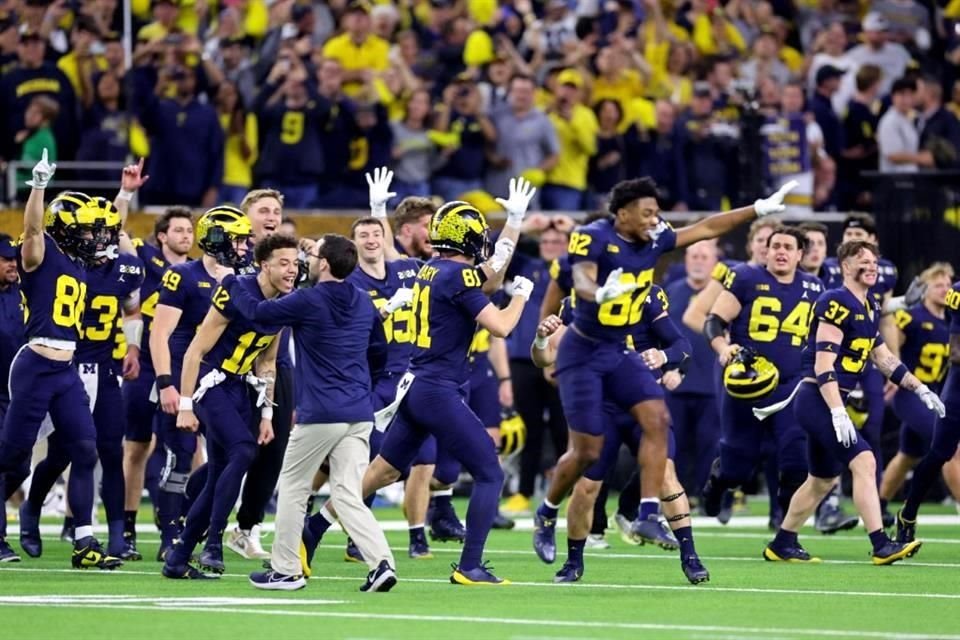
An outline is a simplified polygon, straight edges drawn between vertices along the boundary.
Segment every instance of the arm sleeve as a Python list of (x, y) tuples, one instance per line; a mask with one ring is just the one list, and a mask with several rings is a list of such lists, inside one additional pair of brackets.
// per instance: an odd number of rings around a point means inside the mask
[(672, 319), (668, 316), (664, 316), (653, 322), (653, 330), (660, 344), (664, 346), (663, 350), (667, 358), (667, 364), (680, 364), (684, 361), (689, 358), (692, 351), (692, 346), (690, 342), (680, 331)]

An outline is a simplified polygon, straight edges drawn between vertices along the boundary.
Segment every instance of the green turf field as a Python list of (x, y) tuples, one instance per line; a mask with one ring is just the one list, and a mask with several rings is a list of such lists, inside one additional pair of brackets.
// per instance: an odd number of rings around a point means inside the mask
[[(763, 527), (746, 527), (735, 518), (729, 527), (701, 526), (697, 532), (698, 549), (712, 576), (708, 585), (690, 586), (680, 571), (677, 555), (654, 548), (626, 546), (614, 533), (608, 536), (612, 549), (587, 552), (586, 574), (578, 585), (554, 585), (551, 578), (559, 565), (545, 566), (532, 553), (530, 530), (491, 533), (486, 554), (498, 574), (514, 581), (511, 586), (466, 588), (449, 584), (450, 563), (457, 559), (457, 545), (435, 543), (433, 559), (413, 561), (406, 557), (406, 534), (401, 529), (387, 533), (397, 557), (400, 582), (389, 594), (360, 594), (367, 567), (343, 561), (344, 535), (338, 531), (327, 536), (314, 561), (314, 578), (299, 592), (262, 592), (250, 587), (245, 576), (260, 566), (226, 551), (227, 573), (218, 583), (163, 580), (154, 559), (158, 535), (145, 529), (139, 546), (148, 559), (112, 572), (82, 572), (69, 569), (69, 545), (46, 535), (44, 557), (0, 566), (0, 638), (217, 638), (269, 640), (298, 637), (370, 639), (419, 638), (593, 639), (634, 638), (706, 639), (749, 638), (914, 638), (960, 638), (960, 519), (949, 525), (924, 526), (921, 514), (920, 538), (927, 540), (918, 556), (891, 567), (873, 567), (868, 558), (869, 543), (859, 530), (827, 538), (807, 529), (800, 534), (809, 551), (824, 558), (824, 564), (797, 566), (763, 562), (759, 554), (770, 535)], [(398, 510), (376, 510), (377, 518), (400, 528)], [(931, 507), (926, 514), (956, 514), (953, 510)], [(15, 533), (8, 539), (19, 552)]]

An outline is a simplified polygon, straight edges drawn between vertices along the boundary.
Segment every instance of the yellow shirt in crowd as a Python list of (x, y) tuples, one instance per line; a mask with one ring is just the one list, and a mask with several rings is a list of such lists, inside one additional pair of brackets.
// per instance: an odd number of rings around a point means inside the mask
[(596, 153), (596, 135), (599, 127), (595, 114), (591, 109), (579, 103), (573, 107), (570, 121), (564, 119), (554, 112), (549, 113), (549, 117), (555, 128), (560, 147), (559, 160), (555, 167), (547, 173), (547, 183), (582, 190), (586, 190), (589, 158)]

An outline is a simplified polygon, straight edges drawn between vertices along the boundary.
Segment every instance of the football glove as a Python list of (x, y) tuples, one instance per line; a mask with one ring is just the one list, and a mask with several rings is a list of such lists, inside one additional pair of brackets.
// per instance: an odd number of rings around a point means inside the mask
[(623, 273), (622, 267), (610, 272), (604, 284), (596, 290), (595, 299), (598, 304), (602, 304), (620, 297), (625, 294), (630, 293), (638, 288), (637, 283), (625, 283), (619, 282)]
[(506, 265), (512, 256), (515, 248), (515, 242), (509, 238), (501, 237), (495, 244), (493, 256), (489, 259), (488, 264), (495, 273), (499, 273)]
[(798, 186), (799, 182), (792, 180), (785, 184), (776, 192), (772, 195), (766, 198), (756, 200), (754, 204), (754, 209), (758, 217), (779, 213), (785, 211), (786, 206), (782, 203), (788, 193)]
[(369, 173), (365, 174), (369, 189), (369, 197), (371, 213), (374, 218), (386, 218), (387, 213), (386, 208), (387, 202), (392, 198), (396, 196), (397, 192), (390, 192), (389, 188), (393, 178), (393, 171), (385, 167), (374, 169), (373, 176)]
[(831, 416), (833, 425), (838, 442), (847, 448), (858, 441), (857, 432), (847, 412), (845, 407), (831, 409)]
[(496, 198), (496, 202), (502, 206), (507, 213), (508, 217), (506, 225), (516, 229), (520, 228), (530, 203), (537, 189), (525, 178), (520, 177), (518, 178), (512, 178), (509, 183), (509, 194), (507, 199), (500, 198)]
[(56, 170), (56, 163), (48, 163), (48, 151), (44, 147), (40, 161), (38, 161), (32, 170), (33, 179), (26, 182), (26, 185), (39, 190), (45, 189), (47, 185), (52, 178)]
[(391, 314), (395, 311), (411, 304), (413, 297), (413, 291), (409, 288), (400, 288), (393, 294), (384, 307), (387, 314)]
[(927, 408), (937, 414), (937, 417), (944, 418), (946, 414), (945, 407), (939, 397), (924, 384), (922, 384), (914, 390), (914, 391)]
[(529, 301), (530, 296), (534, 287), (533, 282), (528, 278), (521, 276), (516, 276), (512, 282), (512, 296), (517, 297), (523, 297), (525, 301)]

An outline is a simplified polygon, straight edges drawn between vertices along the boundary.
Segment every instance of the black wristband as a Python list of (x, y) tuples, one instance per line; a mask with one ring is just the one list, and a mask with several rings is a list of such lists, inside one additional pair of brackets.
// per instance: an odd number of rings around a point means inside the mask
[(165, 375), (156, 375), (156, 386), (158, 391), (162, 390), (173, 385), (172, 375), (167, 374)]

